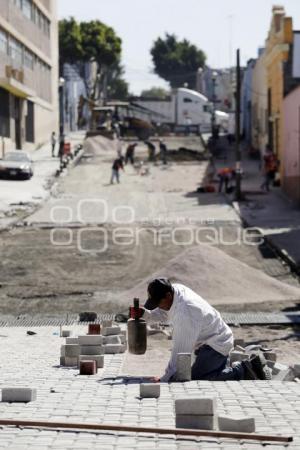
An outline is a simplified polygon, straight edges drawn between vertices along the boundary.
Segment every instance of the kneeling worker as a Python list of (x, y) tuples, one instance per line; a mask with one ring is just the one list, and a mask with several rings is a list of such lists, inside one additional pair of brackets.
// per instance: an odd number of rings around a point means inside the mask
[(157, 278), (150, 282), (148, 289), (149, 297), (144, 306), (143, 317), (146, 321), (159, 322), (169, 322), (173, 327), (173, 346), (170, 360), (164, 375), (160, 379), (156, 377), (154, 381), (176, 381), (176, 363), (178, 353), (195, 353), (196, 358), (192, 368), (192, 380), (210, 380), (219, 381), (249, 379), (266, 379), (267, 369), (260, 355), (255, 355), (250, 361), (236, 362), (233, 367), (226, 367), (229, 354), (233, 347), (233, 335), (231, 330), (221, 317), (219, 312), (197, 294), (189, 288), (181, 284), (171, 284), (167, 278)]

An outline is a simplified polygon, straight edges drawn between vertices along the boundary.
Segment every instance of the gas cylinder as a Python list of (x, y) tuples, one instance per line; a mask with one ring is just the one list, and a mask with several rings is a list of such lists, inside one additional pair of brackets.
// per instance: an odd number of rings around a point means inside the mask
[(146, 322), (141, 316), (143, 310), (139, 306), (139, 299), (135, 298), (134, 301), (134, 306), (130, 308), (130, 312), (129, 317), (130, 317), (127, 323), (128, 337), (128, 349), (131, 354), (140, 355), (145, 354), (147, 347), (147, 331)]

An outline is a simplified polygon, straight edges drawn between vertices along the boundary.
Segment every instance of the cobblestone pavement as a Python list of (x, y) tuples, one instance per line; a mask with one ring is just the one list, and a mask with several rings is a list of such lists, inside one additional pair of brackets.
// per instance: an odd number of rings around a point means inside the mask
[[(67, 431), (54, 431), (39, 429), (20, 429), (13, 427), (5, 427), (0, 430), (0, 449), (4, 448), (25, 450), (34, 449), (40, 450), (59, 449), (99, 449), (104, 450), (144, 448), (142, 450), (153, 449), (245, 449), (254, 450), (264, 448), (268, 450), (288, 448), (300, 449), (300, 385), (296, 383), (266, 382), (197, 382), (166, 384), (161, 384), (161, 398), (139, 400), (139, 379), (120, 377), (124, 355), (105, 355), (105, 368), (99, 370), (97, 375), (88, 377), (78, 376), (78, 371), (72, 368), (62, 368), (58, 367), (60, 346), (65, 341), (58, 336), (59, 329), (47, 327), (32, 329), (38, 333), (34, 336), (26, 336), (26, 328), (2, 328), (0, 332), (1, 348), (1, 369), (0, 388), (20, 386), (37, 388), (38, 394), (37, 401), (26, 404), (16, 404), (0, 403), (0, 418), (87, 423), (98, 423), (168, 427), (174, 427), (175, 420), (174, 407), (174, 399), (183, 396), (216, 396), (218, 400), (218, 412), (223, 415), (237, 413), (254, 416), (256, 420), (256, 427), (258, 433), (293, 435), (295, 441), (287, 446), (262, 444), (224, 439), (176, 438), (172, 435), (161, 437), (157, 435), (103, 432), (99, 433)], [(86, 328), (76, 326), (75, 332), (86, 333)]]

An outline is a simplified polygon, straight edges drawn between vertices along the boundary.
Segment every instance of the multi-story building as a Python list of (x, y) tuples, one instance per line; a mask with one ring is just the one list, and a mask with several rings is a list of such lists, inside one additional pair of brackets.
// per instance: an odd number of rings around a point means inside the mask
[(289, 54), (293, 43), (293, 25), (291, 17), (287, 17), (284, 8), (280, 6), (274, 6), (272, 20), (270, 30), (266, 41), (265, 56), (265, 60), (267, 76), (268, 104), (268, 142), (270, 146), (276, 154), (280, 162), (280, 170), (281, 180), (284, 173), (284, 162), (283, 153), (284, 149), (283, 142), (283, 110), (284, 88), (284, 67), (289, 58)]
[(242, 132), (246, 141), (249, 145), (251, 142), (252, 120), (252, 91), (253, 73), (256, 61), (255, 59), (250, 59), (247, 63), (247, 65), (243, 74), (243, 78), (241, 90), (241, 98)]
[(58, 131), (58, 27), (56, 12), (56, 0), (0, 0), (0, 135), (2, 139), (2, 149), (21, 149), (32, 150), (48, 140), (52, 131)]
[(262, 156), (266, 149), (268, 141), (268, 100), (267, 77), (265, 62), (265, 49), (261, 48), (258, 52), (258, 56), (253, 70), (252, 81), (252, 102), (252, 121), (251, 125), (252, 129), (252, 141), (251, 141), (253, 149), (258, 150)]

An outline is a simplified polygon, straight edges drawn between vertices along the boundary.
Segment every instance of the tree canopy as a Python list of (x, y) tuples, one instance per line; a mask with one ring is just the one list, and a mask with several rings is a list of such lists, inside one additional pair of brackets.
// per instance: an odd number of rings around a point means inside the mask
[[(69, 63), (77, 67), (78, 73), (85, 83), (88, 97), (95, 99), (99, 96), (99, 92), (107, 87), (116, 94), (122, 91), (122, 96), (128, 95), (128, 85), (122, 77), (123, 73), (121, 62), (122, 41), (112, 28), (97, 20), (79, 23), (72, 17), (68, 19), (64, 19), (59, 22), (59, 40), (60, 62), (61, 75), (62, 73), (63, 64)], [(95, 62), (97, 67), (96, 75), (92, 86), (85, 80), (84, 69), (85, 62)]]
[(171, 93), (167, 90), (163, 88), (154, 86), (154, 87), (142, 91), (141, 93), (141, 97), (150, 98), (157, 98), (162, 99), (168, 97), (170, 94)]
[(169, 82), (172, 88), (182, 87), (186, 82), (189, 88), (194, 88), (196, 84), (196, 78), (198, 69), (204, 67), (206, 59), (205, 53), (187, 40), (185, 39), (181, 41), (177, 39), (176, 35), (167, 33), (164, 38), (158, 38), (154, 43), (151, 50), (152, 59), (154, 64), (154, 69), (156, 74), (165, 80)]

